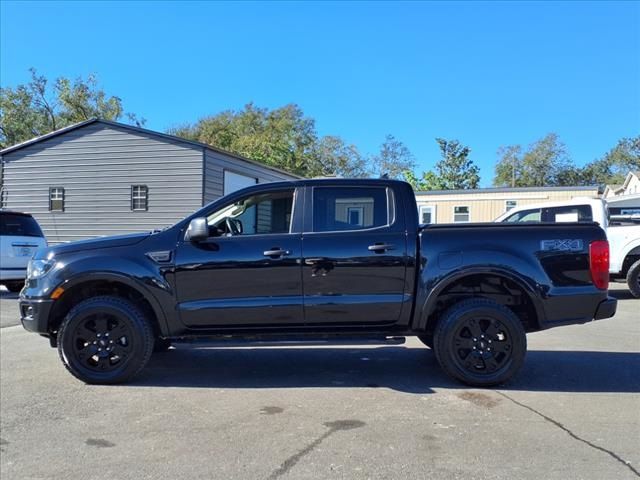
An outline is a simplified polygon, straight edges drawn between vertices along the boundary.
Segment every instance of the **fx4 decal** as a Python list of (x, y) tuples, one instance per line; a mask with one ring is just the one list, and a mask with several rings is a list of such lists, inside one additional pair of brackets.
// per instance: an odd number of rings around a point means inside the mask
[(544, 251), (583, 251), (583, 241), (580, 239), (550, 239), (548, 240), (541, 240), (541, 249)]

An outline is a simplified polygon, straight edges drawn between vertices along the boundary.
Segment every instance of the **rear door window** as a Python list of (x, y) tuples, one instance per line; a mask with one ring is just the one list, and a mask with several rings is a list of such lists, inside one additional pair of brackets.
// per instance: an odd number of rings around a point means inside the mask
[(348, 231), (368, 229), (390, 225), (387, 189), (383, 187), (315, 187), (313, 191), (313, 232)]
[(10, 213), (0, 213), (0, 235), (5, 236), (18, 236), (43, 237), (43, 234), (38, 224), (35, 219), (29, 216), (12, 214)]

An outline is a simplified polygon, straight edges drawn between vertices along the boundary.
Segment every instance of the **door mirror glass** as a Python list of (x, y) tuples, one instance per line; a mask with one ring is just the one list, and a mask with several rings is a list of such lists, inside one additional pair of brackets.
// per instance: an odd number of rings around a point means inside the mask
[(207, 223), (207, 219), (204, 217), (199, 217), (191, 220), (188, 227), (185, 237), (185, 240), (196, 242), (204, 240), (208, 238), (209, 234), (209, 229)]

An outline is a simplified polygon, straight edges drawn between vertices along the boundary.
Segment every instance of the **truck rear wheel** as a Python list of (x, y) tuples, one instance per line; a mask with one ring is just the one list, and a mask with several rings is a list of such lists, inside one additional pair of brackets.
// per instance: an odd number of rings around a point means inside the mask
[(510, 380), (519, 370), (523, 364), (526, 352), (526, 335), (521, 321), (511, 310), (488, 299), (474, 298), (459, 302), (448, 309), (439, 320), (434, 333), (434, 352), (439, 363), (445, 372), (452, 377), (471, 386), (484, 387), (500, 384)]
[(626, 279), (629, 289), (632, 295), (637, 298), (640, 298), (640, 260), (638, 260), (629, 268)]
[(63, 322), (58, 334), (58, 351), (63, 364), (72, 375), (88, 384), (112, 384), (126, 381), (141, 371), (149, 360), (154, 346), (154, 336), (151, 326), (140, 309), (133, 303), (123, 298), (108, 296), (99, 296), (82, 301), (70, 310)]

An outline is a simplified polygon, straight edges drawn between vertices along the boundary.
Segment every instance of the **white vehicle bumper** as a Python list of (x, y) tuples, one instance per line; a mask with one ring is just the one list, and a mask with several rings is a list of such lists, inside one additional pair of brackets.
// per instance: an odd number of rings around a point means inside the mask
[(24, 280), (26, 277), (26, 268), (12, 268), (10, 269), (0, 269), (0, 281), (7, 280)]

